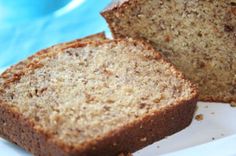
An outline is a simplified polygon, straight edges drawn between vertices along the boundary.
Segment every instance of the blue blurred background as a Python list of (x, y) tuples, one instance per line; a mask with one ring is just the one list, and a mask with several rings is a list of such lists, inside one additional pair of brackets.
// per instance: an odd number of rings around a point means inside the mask
[(4, 68), (16, 63), (41, 49), (45, 48), (54, 44), (60, 43), (103, 31), (109, 32), (107, 25), (104, 19), (100, 16), (99, 12), (103, 10), (110, 2), (112, 0), (103, 0), (99, 1), (91, 0), (42, 0), (38, 1), (28, 0), (19, 0), (15, 1), (11, 0), (0, 0), (0, 68)]

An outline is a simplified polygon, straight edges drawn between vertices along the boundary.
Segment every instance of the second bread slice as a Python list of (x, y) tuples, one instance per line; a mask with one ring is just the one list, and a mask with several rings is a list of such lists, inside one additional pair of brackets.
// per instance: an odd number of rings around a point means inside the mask
[(236, 0), (115, 0), (102, 14), (106, 19), (112, 31), (114, 38), (126, 37), (139, 38), (144, 39), (149, 42), (157, 49), (192, 81), (198, 85), (200, 96), (199, 94), (199, 99), (204, 101), (223, 102), (235, 104), (236, 102)]

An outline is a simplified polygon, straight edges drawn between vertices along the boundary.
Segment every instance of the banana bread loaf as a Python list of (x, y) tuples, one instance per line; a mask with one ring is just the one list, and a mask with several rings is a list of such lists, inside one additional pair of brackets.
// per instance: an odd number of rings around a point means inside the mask
[(114, 37), (115, 38), (126, 37), (141, 38), (147, 40), (167, 58), (191, 80), (199, 85), (200, 100), (207, 101), (229, 102), (236, 103), (236, 0), (152, 0), (115, 0), (102, 14), (108, 22)]

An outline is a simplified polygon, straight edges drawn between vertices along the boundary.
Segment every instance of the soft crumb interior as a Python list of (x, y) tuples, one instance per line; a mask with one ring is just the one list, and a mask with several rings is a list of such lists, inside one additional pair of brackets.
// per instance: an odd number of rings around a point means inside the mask
[(23, 76), (18, 82), (6, 89), (6, 94), (2, 98), (7, 102), (16, 107), (27, 117), (34, 119), (38, 122), (39, 127), (51, 132), (62, 141), (68, 144), (78, 144), (93, 139), (130, 122), (150, 112), (157, 110), (161, 107), (169, 105), (179, 100), (190, 98), (192, 90), (189, 83), (177, 76), (171, 66), (156, 58), (157, 54), (145, 49), (141, 46), (123, 42), (117, 43), (111, 42), (99, 46), (89, 45), (85, 47), (74, 49), (69, 49), (52, 58), (45, 59), (41, 62), (44, 66), (36, 70), (29, 75)]
[(206, 99), (210, 97), (218, 97), (227, 101), (236, 101), (236, 0), (163, 0), (139, 0), (138, 2), (130, 0), (130, 7), (127, 7), (123, 10), (119, 10), (113, 14), (105, 15), (111, 22), (111, 26), (116, 36), (128, 36), (145, 38), (149, 40), (173, 63), (181, 70), (185, 73), (188, 78), (199, 84), (200, 88), (200, 98)]

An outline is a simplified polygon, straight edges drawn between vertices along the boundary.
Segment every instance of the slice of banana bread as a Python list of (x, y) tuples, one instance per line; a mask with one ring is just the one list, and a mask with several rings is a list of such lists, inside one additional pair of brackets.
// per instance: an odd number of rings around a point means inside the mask
[(124, 37), (142, 38), (147, 40), (151, 43), (166, 57), (181, 70), (182, 70), (187, 77), (199, 85), (200, 100), (207, 101), (236, 102), (236, 0), (152, 0), (117, 0), (102, 13), (102, 14), (106, 19), (115, 38)]
[(196, 104), (197, 98), (197, 93), (195, 87), (178, 71), (169, 63), (162, 58), (159, 53), (155, 51), (148, 45), (139, 41), (128, 39), (126, 40), (118, 40), (94, 42), (82, 42), (80, 41), (70, 42), (69, 46), (65, 44), (58, 45), (45, 50), (30, 58), (28, 62), (21, 65), (21, 70), (14, 70), (17, 65), (12, 67), (9, 77), (6, 71), (1, 77), (0, 94), (0, 135), (5, 138), (21, 146), (27, 150), (38, 156), (99, 156), (97, 155), (106, 156), (117, 155), (122, 152), (132, 152), (167, 136), (179, 131), (189, 125), (192, 119)]

